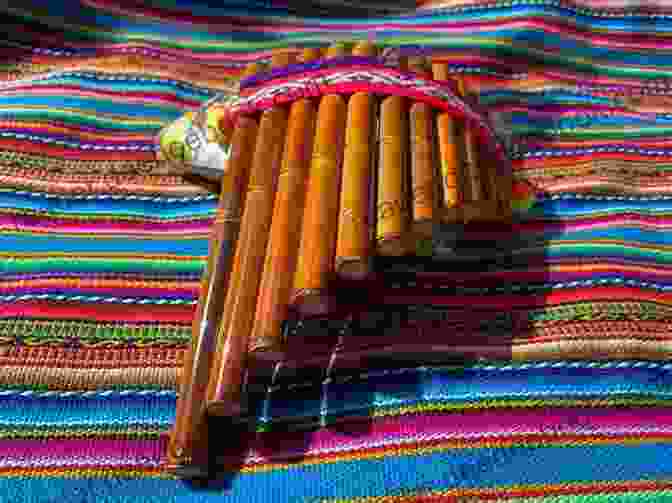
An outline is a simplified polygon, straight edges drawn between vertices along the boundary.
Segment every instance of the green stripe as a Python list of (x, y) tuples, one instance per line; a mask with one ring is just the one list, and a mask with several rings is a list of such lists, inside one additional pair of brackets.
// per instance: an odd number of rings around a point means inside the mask
[(73, 273), (78, 272), (83, 273), (107, 271), (118, 273), (131, 273), (136, 272), (157, 275), (157, 274), (170, 275), (181, 274), (200, 275), (205, 265), (205, 258), (198, 258), (191, 260), (178, 260), (145, 258), (141, 257), (134, 258), (100, 257), (51, 257), (35, 258), (17, 257), (7, 258), (0, 256), (1, 270), (4, 274), (22, 274), (46, 272), (51, 271), (63, 273)]

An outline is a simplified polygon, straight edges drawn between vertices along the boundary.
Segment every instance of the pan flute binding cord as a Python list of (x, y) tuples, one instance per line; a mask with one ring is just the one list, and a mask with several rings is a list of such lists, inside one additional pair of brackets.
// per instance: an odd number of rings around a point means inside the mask
[[(236, 415), (242, 412), (240, 392), (242, 378), (256, 306), (257, 294), (262, 271), (273, 209), (274, 196), (282, 158), (287, 122), (287, 110), (282, 107), (273, 107), (262, 114), (254, 150), (245, 205), (241, 220), (240, 231), (231, 274), (231, 284), (225, 300), (221, 323), (219, 328), (217, 345), (207, 390), (207, 412), (212, 415)], [(272, 66), (279, 67), (289, 64), (292, 58), (291, 53), (273, 56)], [(207, 452), (207, 441), (198, 446)]]
[[(410, 239), (409, 230), (409, 174), (407, 157), (408, 119), (407, 99), (401, 96), (389, 96), (382, 101), (380, 109), (380, 150), (378, 166), (377, 216), (376, 220), (377, 230), (377, 253), (384, 256), (401, 256), (407, 252)], [(407, 59), (401, 56), (399, 65), (402, 70), (407, 70)]]
[[(352, 95), (348, 104), (345, 147), (343, 167), (335, 265), (336, 272), (341, 276), (352, 279), (360, 279), (366, 277), (371, 271), (372, 242), (371, 229), (375, 221), (370, 202), (371, 195), (373, 151), (372, 146), (375, 133), (374, 98), (370, 93), (359, 92)], [(376, 49), (373, 44), (365, 42), (356, 44), (352, 51), (352, 56), (361, 56), (376, 57)]]
[[(312, 153), (313, 136), (315, 129), (316, 106), (311, 99), (300, 99), (290, 106), (286, 140), (278, 182), (269, 237), (257, 304), (254, 325), (251, 333), (249, 350), (255, 357), (277, 359), (280, 355), (279, 349), (282, 343), (281, 325), (287, 316), (297, 257), (309, 164)], [(302, 61), (320, 59), (320, 49), (307, 49), (303, 51)]]
[[(431, 107), (427, 104), (416, 102), (411, 105), (410, 114), (411, 172), (413, 234), (417, 240), (432, 237), (432, 225), (436, 211), (440, 193), (435, 174), (436, 170), (435, 163), (437, 157), (435, 151), (434, 124), (434, 115)], [(428, 68), (427, 61), (421, 57), (409, 58), (409, 69), (425, 78), (431, 78), (431, 72)]]
[[(440, 221), (447, 223), (458, 223), (462, 217), (459, 207), (460, 201), (459, 186), (460, 188), (458, 167), (460, 158), (458, 144), (457, 125), (455, 120), (448, 112), (439, 112), (436, 119), (439, 144), (439, 152), (443, 191), (443, 201)], [(447, 81), (450, 77), (447, 63), (432, 62), (432, 71), (434, 79), (440, 81)]]
[[(345, 99), (339, 95), (327, 95), (322, 98), (318, 110), (316, 131), (307, 187), (303, 220), (291, 305), (301, 315), (316, 315), (325, 314), (332, 309), (332, 303), (327, 291), (330, 276), (333, 272), (337, 234), (339, 194), (340, 190), (341, 164), (343, 156), (346, 110)], [(341, 57), (345, 55), (345, 45), (340, 44), (330, 47), (327, 51), (327, 58)]]
[[(176, 407), (176, 420), (170, 436), (167, 462), (171, 468), (191, 462), (193, 437), (200, 431), (203, 416), (201, 408), (205, 395), (212, 357), (212, 347), (221, 316), (221, 306), (227, 289), (231, 264), (239, 227), (239, 216), (245, 202), (241, 196), (246, 188), (252, 157), (252, 151), (257, 132), (257, 123), (250, 118), (244, 116), (238, 122), (232, 134), (232, 150), (228, 168), (223, 178), (220, 196), (210, 239), (208, 258), (201, 281), (198, 304), (192, 326), (192, 342), (186, 354), (180, 384), (180, 392)], [(244, 71), (244, 76), (250, 76), (260, 71), (260, 65), (251, 64)]]

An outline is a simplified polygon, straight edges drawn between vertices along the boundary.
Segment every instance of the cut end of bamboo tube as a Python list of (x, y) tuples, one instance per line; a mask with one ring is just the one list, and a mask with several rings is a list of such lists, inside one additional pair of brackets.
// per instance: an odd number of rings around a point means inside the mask
[(250, 342), (249, 349), (249, 356), (255, 360), (262, 361), (277, 361), (281, 359), (284, 354), (282, 346), (283, 342), (281, 338), (270, 336), (258, 336)]
[(207, 408), (207, 415), (215, 417), (238, 417), (245, 414), (247, 410), (242, 403), (240, 403), (238, 399), (240, 397), (231, 395), (230, 397), (223, 397), (219, 400), (208, 403)]
[(433, 229), (434, 221), (431, 219), (425, 219), (421, 220), (413, 221), (412, 228), (412, 232), (414, 236), (414, 239), (416, 242), (420, 240), (431, 238), (433, 234)]
[(384, 256), (402, 256), (407, 254), (409, 249), (408, 242), (409, 235), (404, 236), (386, 237), (378, 240), (377, 247), (378, 254)]
[(335, 299), (328, 291), (320, 290), (309, 290), (299, 292), (295, 295), (291, 302), (292, 309), (301, 316), (309, 317), (316, 316), (324, 316), (335, 310)]
[(366, 260), (357, 257), (355, 258), (341, 258), (336, 265), (336, 273), (342, 278), (348, 280), (362, 280), (368, 278), (372, 273), (372, 267), (371, 260)]

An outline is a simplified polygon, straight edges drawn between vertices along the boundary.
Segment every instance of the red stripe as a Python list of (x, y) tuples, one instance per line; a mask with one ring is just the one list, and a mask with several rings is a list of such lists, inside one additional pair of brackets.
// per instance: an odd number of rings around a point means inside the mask
[(146, 305), (96, 304), (35, 301), (22, 301), (1, 305), (0, 310), (4, 317), (48, 318), (54, 320), (89, 320), (99, 322), (148, 322), (175, 323), (189, 325), (193, 319), (196, 307), (192, 305), (181, 306), (159, 305)]
[(24, 140), (0, 138), (0, 148), (10, 150), (39, 155), (45, 155), (57, 157), (61, 157), (71, 160), (105, 160), (109, 161), (111, 157), (121, 157), (117, 160), (126, 160), (131, 161), (136, 160), (140, 161), (155, 160), (155, 152), (121, 151), (102, 151), (85, 150), (77, 148), (64, 148), (49, 144), (45, 144)]

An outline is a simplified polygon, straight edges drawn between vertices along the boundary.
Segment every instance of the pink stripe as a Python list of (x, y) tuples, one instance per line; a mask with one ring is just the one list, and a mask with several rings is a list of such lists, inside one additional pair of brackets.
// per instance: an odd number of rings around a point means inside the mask
[(350, 424), (351, 434), (346, 426), (340, 434), (336, 426), (308, 433), (281, 433), (256, 436), (252, 445), (251, 456), (257, 460), (278, 461), (300, 452), (310, 455), (326, 454), (325, 451), (342, 452), (369, 449), (406, 443), (417, 447), (439, 440), (475, 439), (487, 437), (492, 439), (509, 440), (518, 435), (531, 434), (582, 434), (586, 435), (605, 434), (626, 434), (636, 438), (638, 430), (645, 432), (672, 433), (672, 411), (665, 409), (634, 408), (629, 410), (610, 408), (545, 408), (532, 410), (488, 410), (476, 412), (460, 412), (432, 415), (400, 416)]
[(91, 234), (132, 235), (154, 235), (168, 237), (169, 234), (178, 234), (183, 236), (207, 238), (213, 222), (213, 218), (207, 218), (182, 222), (169, 221), (164, 222), (127, 221), (99, 218), (85, 219), (49, 217), (48, 218), (25, 215), (12, 215), (0, 214), (0, 230), (45, 233)]
[(25, 85), (27, 86), (13, 87), (9, 90), (0, 90), (1, 94), (6, 96), (19, 95), (29, 92), (34, 95), (52, 95), (56, 94), (60, 95), (77, 96), (117, 98), (124, 103), (129, 103), (146, 104), (149, 102), (177, 105), (181, 107), (195, 107), (199, 106), (201, 102), (196, 100), (179, 99), (176, 95), (172, 95), (159, 93), (144, 93), (127, 91), (119, 92), (115, 92), (107, 90), (92, 90), (77, 86), (53, 85)]
[(134, 465), (139, 466), (156, 466), (162, 458), (166, 446), (165, 437), (159, 440), (109, 439), (74, 440), (34, 439), (6, 439), (0, 440), (0, 450), (3, 454), (0, 460), (0, 468), (45, 467), (58, 467), (91, 465), (96, 466)]

